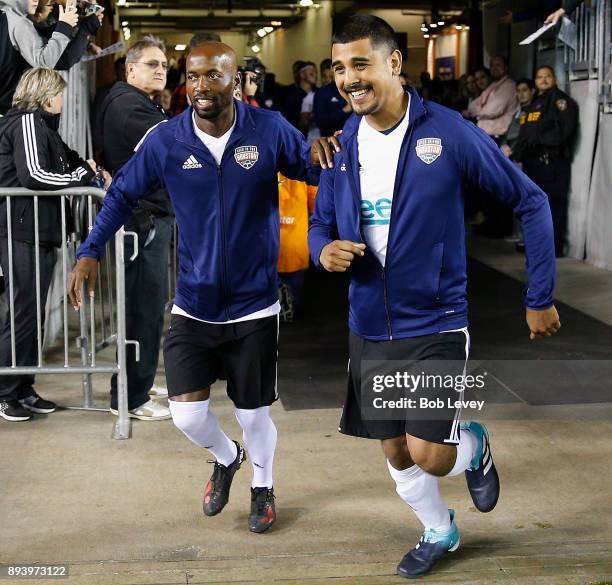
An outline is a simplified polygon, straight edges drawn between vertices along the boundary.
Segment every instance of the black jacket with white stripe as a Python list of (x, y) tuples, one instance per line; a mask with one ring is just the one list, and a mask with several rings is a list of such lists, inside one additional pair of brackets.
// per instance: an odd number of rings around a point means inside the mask
[[(0, 187), (23, 187), (34, 190), (54, 191), (70, 187), (89, 185), (95, 174), (87, 162), (65, 144), (57, 132), (58, 116), (42, 111), (33, 112), (20, 109), (12, 109), (0, 121)], [(40, 197), (38, 201), (39, 217), (39, 240), (41, 245), (59, 246), (61, 242), (61, 210), (59, 197)], [(34, 206), (32, 197), (16, 197), (11, 199), (11, 223), (13, 239), (34, 243)], [(1, 198), (0, 203), (0, 236), (7, 236), (6, 198)]]

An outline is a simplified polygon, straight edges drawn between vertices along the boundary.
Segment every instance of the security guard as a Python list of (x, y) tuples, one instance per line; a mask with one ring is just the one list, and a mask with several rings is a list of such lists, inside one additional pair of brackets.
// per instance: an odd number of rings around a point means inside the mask
[(557, 87), (554, 70), (547, 66), (542, 66), (536, 71), (535, 86), (538, 94), (531, 104), (524, 109), (520, 117), (520, 131), (518, 141), (514, 149), (513, 158), (523, 163), (523, 170), (548, 196), (554, 224), (556, 257), (560, 257), (564, 255), (572, 150), (578, 122), (578, 107), (575, 101)]

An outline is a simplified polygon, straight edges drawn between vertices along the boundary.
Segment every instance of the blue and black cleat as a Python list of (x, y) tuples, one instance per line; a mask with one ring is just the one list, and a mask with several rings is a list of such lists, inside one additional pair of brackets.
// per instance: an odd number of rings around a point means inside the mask
[(488, 432), (483, 424), (474, 421), (461, 423), (461, 430), (471, 432), (479, 443), (469, 469), (465, 471), (466, 481), (475, 507), (482, 512), (488, 512), (494, 509), (499, 498), (500, 488), (499, 478), (492, 458)]

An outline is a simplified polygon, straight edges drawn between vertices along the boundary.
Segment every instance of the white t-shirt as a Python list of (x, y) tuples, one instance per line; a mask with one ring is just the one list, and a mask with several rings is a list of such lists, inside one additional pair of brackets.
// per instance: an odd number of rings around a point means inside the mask
[(364, 116), (360, 122), (357, 139), (358, 143), (360, 174), (361, 200), (360, 210), (361, 222), (366, 244), (384, 267), (385, 264), (394, 187), (398, 162), (402, 143), (409, 124), (409, 102), (405, 116), (399, 124), (389, 133), (380, 132), (371, 127)]
[[(232, 127), (224, 134), (217, 138), (210, 135), (204, 132), (197, 127), (195, 120), (195, 112), (194, 114), (193, 123), (195, 134), (209, 150), (218, 165), (220, 164), (224, 151), (236, 123), (235, 118)], [(280, 314), (280, 304), (278, 300), (275, 303), (263, 309), (237, 319), (222, 321), (218, 322), (206, 321), (193, 316), (174, 304), (170, 313), (207, 323), (224, 324), (228, 324), (257, 319)]]
[[(312, 114), (313, 110), (315, 92), (311, 90), (303, 99), (301, 109), (301, 113), (308, 113)], [(321, 137), (320, 130), (316, 125), (313, 116), (311, 119), (309, 128), (307, 136), (307, 142), (311, 145), (314, 140)]]
[(236, 121), (236, 116), (234, 116), (234, 122), (230, 129), (220, 137), (214, 137), (201, 130), (197, 125), (195, 118), (195, 112), (192, 114), (193, 118), (193, 127), (196, 135), (210, 152), (218, 165), (220, 164), (225, 148), (235, 127)]

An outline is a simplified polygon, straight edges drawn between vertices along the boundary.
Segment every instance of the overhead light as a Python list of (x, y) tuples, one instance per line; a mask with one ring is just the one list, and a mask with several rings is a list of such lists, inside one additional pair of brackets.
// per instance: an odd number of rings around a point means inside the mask
[(270, 33), (274, 31), (274, 28), (271, 26), (265, 26), (267, 27), (263, 27), (265, 32), (268, 33)]
[(430, 36), (429, 34), (424, 34), (423, 37), (427, 39), (431, 37)]
[(175, 46), (175, 50), (178, 51), (184, 51), (186, 48), (186, 44), (178, 44), (176, 45)]
[(308, 7), (313, 6), (314, 2), (313, 0), (299, 0), (299, 5), (302, 7)]
[(121, 24), (122, 27), (125, 27), (129, 25), (129, 22), (127, 21), (122, 21)]
[(131, 32), (129, 28), (127, 28), (127, 27), (123, 29), (124, 36), (125, 40), (129, 40), (131, 36)]
[(260, 47), (256, 44), (252, 44), (250, 48), (255, 53), (259, 53), (260, 51)]
[(461, 31), (463, 27), (461, 26), (463, 25), (457, 24), (455, 25), (455, 29), (459, 31), (460, 29)]
[(429, 28), (436, 28), (438, 26), (437, 23), (433, 22), (431, 22), (429, 26), (431, 27)]
[(471, 28), (467, 25), (464, 25), (463, 28), (464, 30), (468, 30)]
[(262, 38), (265, 36), (266, 36), (267, 32), (264, 28), (259, 28), (261, 29), (257, 30), (257, 35)]
[(274, 27), (274, 26), (278, 27), (282, 26), (282, 21), (276, 20), (274, 20), (269, 23)]
[(434, 39), (438, 37), (440, 35), (436, 34), (433, 34), (432, 37)]
[(117, 5), (120, 6), (125, 6), (126, 4), (126, 0), (118, 0)]
[(445, 22), (443, 20), (439, 20), (437, 24), (439, 25), (437, 26), (444, 26)]
[(421, 26), (420, 30), (427, 33), (428, 29), (426, 25), (421, 25)]

